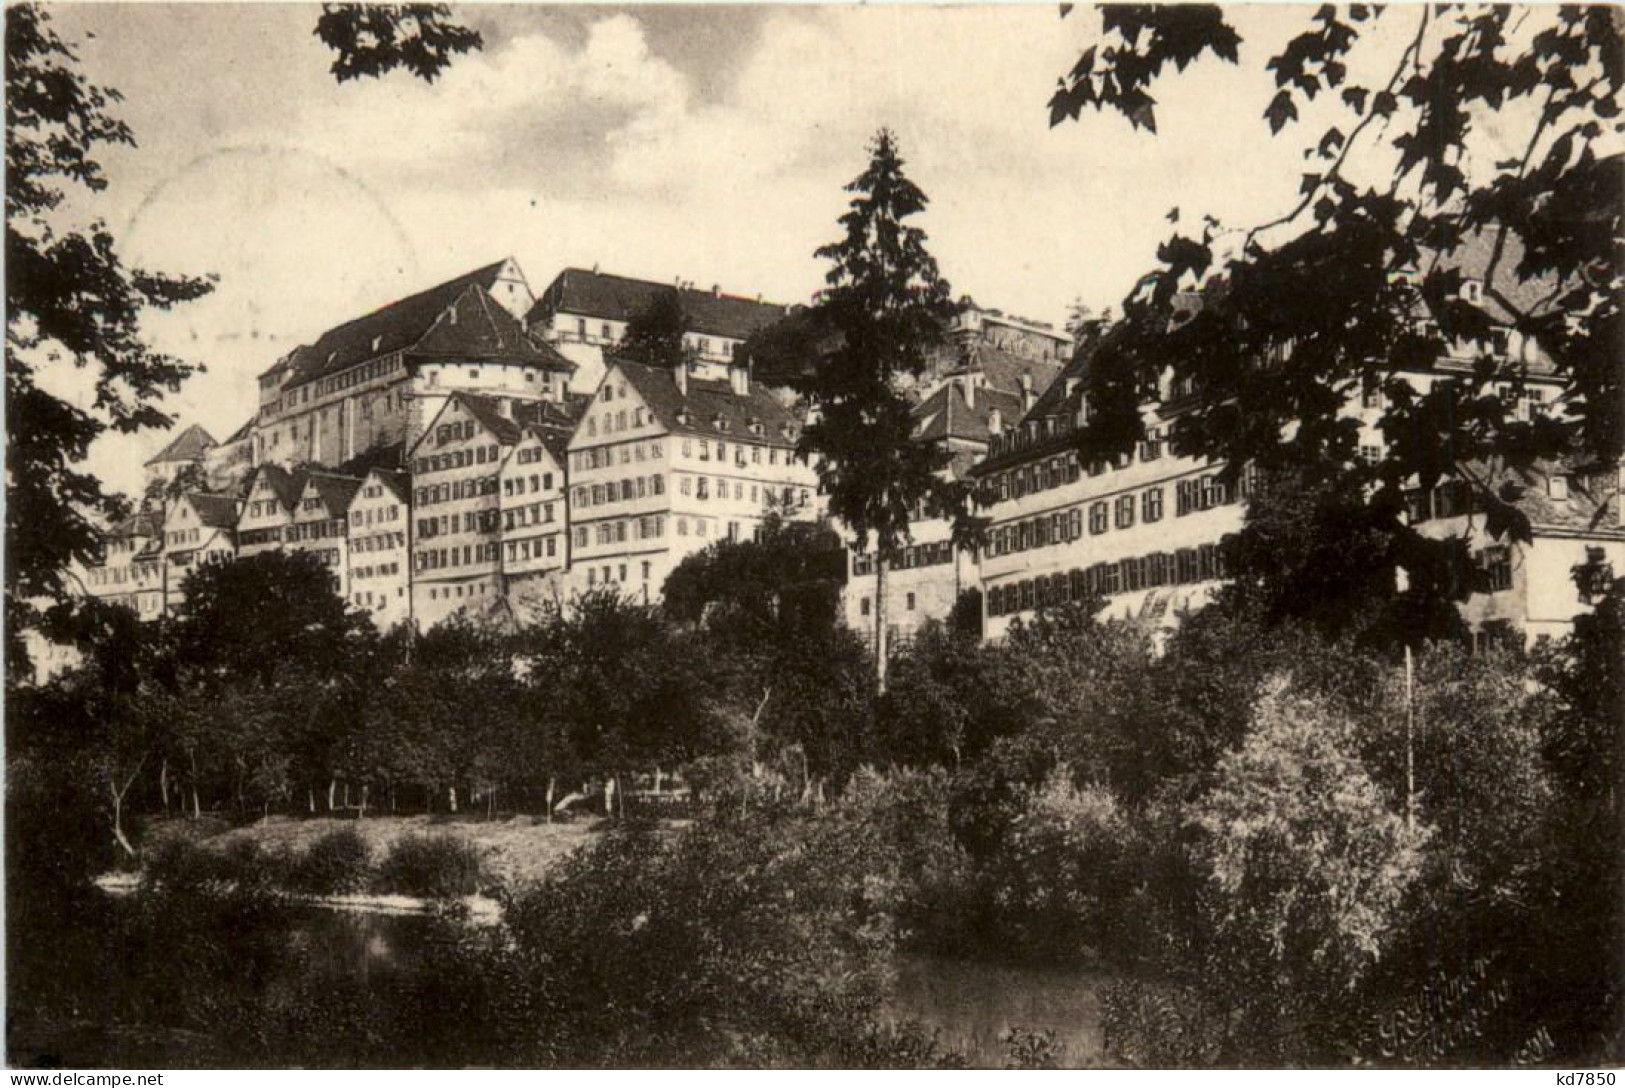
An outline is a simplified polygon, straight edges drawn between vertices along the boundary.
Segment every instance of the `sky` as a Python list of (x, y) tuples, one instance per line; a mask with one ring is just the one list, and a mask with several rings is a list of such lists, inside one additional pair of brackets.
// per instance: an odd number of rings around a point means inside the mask
[[(782, 302), (806, 301), (823, 279), (815, 248), (837, 237), (845, 184), (862, 170), (873, 131), (889, 125), (931, 206), (919, 220), (954, 292), (1014, 313), (1061, 323), (1075, 299), (1097, 310), (1118, 303), (1168, 232), (1169, 209), (1247, 225), (1291, 207), (1303, 165), (1300, 143), (1270, 138), (1261, 114), (1275, 89), (1262, 61), (1304, 23), (1311, 8), (1237, 8), (1241, 65), (1203, 59), (1184, 78), (1157, 87), (1159, 133), (1136, 132), (1114, 114), (1050, 128), (1046, 100), (1088, 41), (1095, 16), (1084, 8), (1063, 19), (1055, 5), (802, 7), (790, 6), (455, 6), (486, 41), (431, 86), (404, 74), (338, 85), (327, 71), (332, 57), (312, 35), (319, 7), (288, 4), (78, 4), (50, 9), (93, 80), (117, 88), (139, 146), (104, 152), (109, 188), (73, 208), (110, 224), (128, 261), (142, 267), (218, 277), (210, 297), (146, 322), (155, 345), (208, 368), (169, 401), (182, 426), (195, 421), (223, 439), (255, 410), (255, 375), (329, 326), (506, 255), (515, 257), (538, 293), (565, 266), (590, 267), (667, 282), (677, 278)], [(99, 441), (90, 466), (117, 488), (139, 492), (142, 464), (169, 436), (150, 434)]]

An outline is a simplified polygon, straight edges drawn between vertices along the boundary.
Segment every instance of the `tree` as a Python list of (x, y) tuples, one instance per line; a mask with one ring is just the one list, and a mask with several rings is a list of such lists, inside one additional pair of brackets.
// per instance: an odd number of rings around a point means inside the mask
[(364, 616), (350, 612), (335, 590), (333, 575), (321, 558), (312, 552), (276, 550), (217, 564), (200, 565), (185, 578), (177, 625), (181, 659), (194, 671), (217, 678), (248, 679), (267, 689), (293, 670), (336, 678), (343, 676), (372, 639), (372, 627)]
[(927, 197), (905, 174), (893, 134), (882, 128), (871, 145), (869, 166), (845, 188), (854, 195), (841, 219), (844, 237), (819, 248), (814, 255), (832, 262), (816, 317), (836, 340), (798, 386), (811, 400), (811, 419), (800, 442), (800, 451), (815, 464), (833, 515), (849, 526), (864, 549), (872, 537), (878, 550), (874, 646), (877, 681), (883, 690), (888, 659), (884, 576), (892, 553), (908, 536), (911, 511), (944, 490), (939, 474), (948, 459), (944, 452), (912, 440), (911, 404), (898, 382), (922, 374), (932, 348), (941, 343), (954, 310), (949, 287), (926, 248), (926, 232), (908, 221), (926, 209)]
[(337, 55), (329, 69), (339, 83), (363, 77), (379, 78), (399, 68), (431, 84), (452, 62), (453, 57), (483, 48), (483, 37), (477, 32), (451, 21), (447, 5), (421, 3), (398, 5), (337, 3), (325, 3), (313, 33)]
[(1322, 1064), (1338, 1035), (1328, 1030), (1346, 1015), (1347, 999), (1402, 931), (1404, 899), (1420, 874), (1427, 829), (1411, 827), (1387, 805), (1353, 750), (1351, 725), (1320, 699), (1295, 693), (1280, 680), (1264, 695), (1245, 743), (1221, 760), (1214, 788), (1191, 807), (1189, 817), (1201, 832), (1194, 854), (1211, 892), (1204, 909), (1209, 932), (1197, 969), (1206, 989), (1225, 1011), (1243, 1062)]
[[(1398, 510), (1405, 492), (1454, 474), (1472, 483), (1489, 532), (1527, 538), (1528, 524), (1511, 493), (1491, 483), (1483, 465), (1562, 457), (1613, 465), (1622, 451), (1619, 156), (1606, 146), (1617, 128), (1624, 71), (1619, 23), (1607, 8), (1324, 6), (1267, 66), (1278, 89), (1265, 115), (1271, 135), (1284, 139), (1307, 101), (1323, 94), (1316, 111), (1336, 115), (1303, 141), (1308, 166), (1295, 205), (1270, 222), (1232, 229), (1206, 218), (1196, 232), (1177, 227), (1124, 303), (1124, 318), (1093, 354), (1087, 390), (1095, 413), (1080, 435), (1081, 453), (1092, 458), (1127, 451), (1143, 432), (1142, 393), (1168, 375), (1192, 397), (1171, 428), (1174, 451), (1268, 471), (1290, 467), (1314, 486), (1336, 479), (1376, 512)], [(1134, 126), (1156, 131), (1153, 85), (1211, 55), (1236, 64), (1241, 37), (1217, 8), (1123, 6), (1100, 9), (1100, 29), (1049, 102), (1052, 125), (1078, 119), (1085, 109), (1120, 112)], [(1370, 464), (1356, 456), (1360, 430), (1343, 411), (1350, 397), (1381, 394), (1384, 457)], [(1440, 544), (1423, 540), (1402, 519), (1385, 517), (1371, 529), (1405, 540), (1397, 561), (1412, 576), (1438, 566)], [(1565, 386), (1553, 412), (1528, 419), (1517, 406), (1533, 366), (1548, 364)], [(1378, 83), (1355, 82), (1378, 46), (1374, 29), (1403, 22), (1407, 46)], [(1404, 373), (1429, 366), (1448, 349), (1476, 356), (1468, 372), (1416, 388)], [(1413, 576), (1413, 590), (1447, 596), (1466, 587)], [(1482, 154), (1491, 117), (1510, 147)], [(1531, 348), (1497, 346), (1498, 325)], [(1463, 289), (1468, 276), (1480, 282), (1484, 305)], [(1189, 290), (1201, 290), (1201, 307), (1187, 320)]]
[(691, 360), (695, 353), (685, 341), (688, 325), (688, 318), (677, 289), (663, 289), (655, 293), (644, 308), (634, 315), (628, 323), (626, 333), (614, 350), (615, 356), (653, 367), (675, 369)]
[[(98, 524), (123, 512), (98, 479), (78, 467), (97, 438), (108, 431), (128, 433), (167, 426), (171, 419), (159, 406), (164, 394), (176, 392), (194, 367), (148, 346), (138, 326), (144, 308), (169, 309), (208, 293), (208, 282), (125, 267), (113, 236), (99, 219), (82, 230), (64, 228), (59, 213), (71, 193), (95, 194), (108, 185), (95, 154), (104, 145), (134, 145), (133, 133), (109, 111), (120, 95), (82, 75), (73, 49), (56, 34), (44, 9), (26, 4), (7, 9), (5, 25), (7, 67), (6, 336), (7, 461), (6, 594), (7, 655), (13, 676), (27, 670), (21, 630), (38, 618), (32, 603), (41, 598), (63, 603), (71, 597), (66, 572), (71, 563), (93, 563), (98, 547)], [(89, 407), (51, 393), (36, 381), (41, 369), (69, 363), (94, 375)]]

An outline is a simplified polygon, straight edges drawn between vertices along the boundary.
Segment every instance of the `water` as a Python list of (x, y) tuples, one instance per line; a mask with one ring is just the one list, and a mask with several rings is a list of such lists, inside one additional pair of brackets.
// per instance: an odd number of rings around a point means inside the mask
[(1053, 1032), (1064, 1049), (1060, 1061), (1069, 1068), (1101, 1065), (1100, 991), (1108, 978), (1087, 970), (960, 960), (937, 955), (904, 954), (898, 958), (896, 983), (886, 1011), (893, 1019), (913, 1019), (937, 1031), (942, 1046), (963, 1052), (973, 1067), (1001, 1068), (1007, 1055), (1000, 1037), (1014, 1027)]
[[(937, 1032), (940, 1046), (964, 1053), (973, 1066), (996, 1068), (1005, 1064), (1004, 1033), (1014, 1026), (1055, 1032), (1065, 1066), (1092, 1066), (1100, 1062), (1099, 999), (1102, 977), (1085, 971), (964, 961), (937, 955), (900, 955), (894, 989), (883, 1012), (891, 1020), (912, 1019)], [(83, 940), (67, 939), (66, 945), (82, 945), (75, 954), (59, 942), (35, 965), (77, 994), (93, 994), (87, 1002), (74, 995), (75, 1017), (17, 1018), (9, 1025), (9, 1050), (13, 1065), (64, 1065), (69, 1067), (231, 1065), (232, 1040), (204, 1038), (168, 1027), (162, 1011), (130, 1009), (128, 993), (151, 991), (153, 974), (163, 975), (162, 952), (124, 945), (116, 953), (105, 943), (106, 925), (75, 927)], [(266, 933), (270, 945), (247, 957), (253, 965), (213, 976), (214, 983), (269, 1003), (303, 985), (379, 994), (411, 986), (420, 968), (426, 942), (435, 939), (435, 924), (427, 918), (303, 908), (287, 919), (282, 934)], [(106, 1030), (110, 1022), (150, 1022), (152, 1031)], [(108, 912), (130, 909), (131, 901), (103, 903)], [(31, 993), (11, 993), (26, 1006)], [(108, 954), (122, 961), (109, 973)], [(433, 1063), (432, 1050), (417, 1059)], [(184, 1000), (205, 996), (193, 991)]]

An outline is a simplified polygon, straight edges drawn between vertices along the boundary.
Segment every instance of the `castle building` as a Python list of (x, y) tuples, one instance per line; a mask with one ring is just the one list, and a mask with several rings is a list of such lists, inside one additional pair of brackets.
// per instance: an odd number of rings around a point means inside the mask
[(596, 391), (606, 368), (606, 355), (625, 337), (628, 324), (664, 294), (675, 294), (688, 323), (685, 341), (704, 377), (726, 377), (726, 369), (739, 347), (754, 332), (785, 317), (792, 308), (754, 298), (726, 293), (714, 285), (708, 292), (681, 281), (667, 284), (569, 267), (548, 284), (524, 319), (531, 333), (553, 345), (578, 368), (571, 388), (583, 393)]
[(521, 318), (535, 302), (516, 262), (509, 258), (428, 289), (325, 332), (311, 344), (294, 349), (259, 377), (260, 408), (253, 427), (253, 463), (337, 466), (385, 445), (413, 443), (452, 392), (461, 391), (521, 401), (563, 401), (573, 365), (555, 350), (527, 334)]
[(770, 391), (751, 381), (747, 365), (726, 367), (727, 379), (701, 378), (692, 364), (666, 370), (613, 358), (569, 443), (570, 585), (577, 592), (607, 585), (656, 600), (668, 574), (685, 556), (720, 539), (750, 539), (770, 509), (795, 517), (811, 514), (817, 482), (813, 471), (795, 455), (800, 422)]

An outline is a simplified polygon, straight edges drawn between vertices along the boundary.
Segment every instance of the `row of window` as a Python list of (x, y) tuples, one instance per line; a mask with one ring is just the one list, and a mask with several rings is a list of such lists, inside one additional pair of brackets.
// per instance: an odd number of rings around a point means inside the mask
[[(773, 467), (782, 463), (787, 466), (792, 464), (795, 456), (792, 450), (754, 444), (736, 442), (734, 446), (734, 465), (744, 467), (748, 464), (759, 465), (763, 463), (763, 451), (766, 450), (767, 464)], [(728, 444), (720, 439), (714, 443), (714, 459), (712, 444), (709, 440), (703, 439), (686, 438), (682, 440), (681, 453), (684, 458), (707, 462), (714, 460), (720, 462), (728, 462)]]
[(553, 488), (553, 473), (533, 474), (527, 477), (522, 476), (502, 479), (502, 493), (504, 497), (516, 497), (526, 494), (528, 480), (528, 493), (536, 493)]
[(346, 533), (346, 524), (344, 518), (338, 518), (297, 524), (285, 527), (285, 541), (289, 543), (344, 537)]
[(1067, 603), (1142, 589), (1223, 579), (1226, 575), (1220, 545), (1204, 544), (1197, 548), (1179, 550), (1172, 553), (1161, 552), (1092, 566), (992, 587), (988, 590), (987, 605), (990, 617), (1042, 608), (1056, 607)]
[[(990, 534), (986, 553), (992, 557), (1074, 541), (1084, 536), (1085, 507), (1079, 506), (998, 527)], [(1137, 520), (1149, 523), (1159, 522), (1164, 516), (1164, 486), (1158, 485), (1137, 493), (1125, 493), (1110, 501), (1100, 500), (1087, 506), (1087, 527), (1089, 535), (1099, 535), (1113, 528), (1121, 530), (1133, 527)], [(1237, 498), (1217, 473), (1176, 482), (1176, 517), (1230, 503)]]
[(631, 477), (599, 484), (577, 486), (574, 490), (574, 503), (581, 509), (618, 502), (628, 501), (653, 495), (658, 496), (665, 494), (663, 474), (656, 474), (648, 477)]
[(370, 566), (352, 567), (351, 575), (352, 579), (365, 579), (375, 577), (386, 577), (397, 576), (400, 572), (400, 564), (393, 562)]
[(661, 439), (653, 439), (646, 442), (625, 443), (617, 446), (595, 447), (571, 453), (572, 470), (585, 471), (612, 466), (616, 461), (616, 451), (619, 450), (619, 463), (625, 465), (634, 461), (659, 460), (663, 455), (663, 445)]
[(493, 476), (467, 478), (415, 489), (416, 505), (420, 507), (496, 494), (499, 481)]
[[(950, 540), (905, 546), (899, 553), (896, 561), (891, 569), (902, 570), (951, 563), (954, 557), (954, 549)], [(876, 572), (877, 551), (854, 556), (852, 566), (854, 576), (872, 575)]]
[(350, 547), (353, 553), (364, 554), (400, 549), (406, 547), (406, 534), (402, 532), (387, 532), (352, 538)]
[(554, 522), (554, 503), (546, 502), (502, 511), (504, 530), (510, 530)]
[[(592, 536), (595, 543), (599, 546), (639, 540), (659, 539), (664, 536), (665, 520), (663, 515), (651, 515), (642, 517), (599, 522), (592, 527)], [(587, 536), (587, 527), (577, 527), (577, 541), (585, 547)]]
[(362, 527), (393, 522), (400, 520), (402, 515), (401, 506), (396, 503), (385, 507), (356, 509), (351, 511), (350, 518), (353, 526)]
[(494, 533), (500, 524), (498, 511), (494, 510), (464, 511), (459, 519), (457, 513), (417, 519), (418, 539), (427, 539), (458, 532), (471, 533)]
[[(627, 563), (620, 563), (617, 569), (606, 563), (600, 567), (586, 567), (586, 583), (589, 588), (600, 583), (608, 585), (616, 581), (624, 583), (628, 580), (628, 567)], [(641, 562), (642, 579), (646, 584), (650, 579), (653, 565), (648, 561)], [(618, 569), (618, 578), (612, 576), (612, 571)]]
[[(462, 449), (419, 457), (414, 460), (414, 474), (420, 476), (442, 471), (452, 470), (486, 464), (497, 464), (501, 459), (500, 446), (490, 445)], [(438, 441), (454, 441), (473, 436), (473, 420), (459, 423), (442, 424), (436, 431), (444, 432), (454, 430), (458, 432)]]
[(543, 538), (527, 538), (505, 542), (506, 559), (510, 562), (546, 558), (556, 558), (557, 552), (558, 536), (550, 535)]
[(498, 542), (483, 542), (476, 544), (466, 544), (461, 547), (426, 549), (418, 551), (414, 557), (415, 569), (420, 572), (447, 569), (453, 567), (498, 561), (500, 554)]

